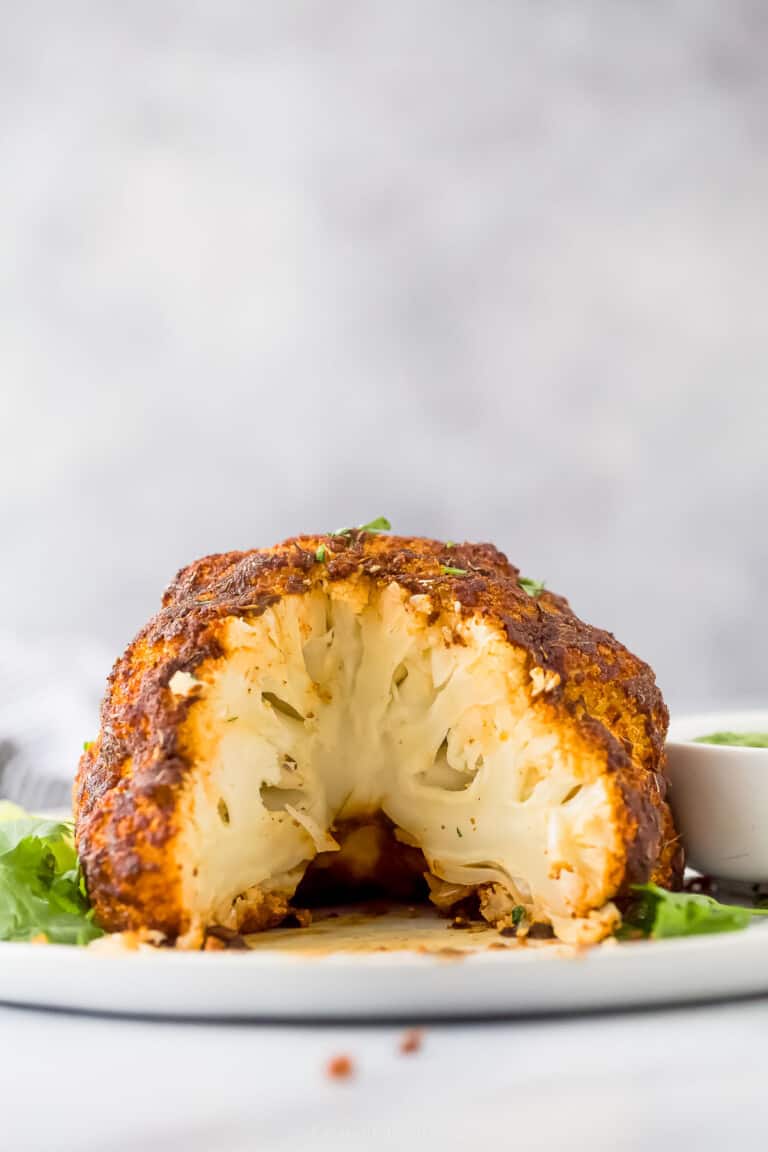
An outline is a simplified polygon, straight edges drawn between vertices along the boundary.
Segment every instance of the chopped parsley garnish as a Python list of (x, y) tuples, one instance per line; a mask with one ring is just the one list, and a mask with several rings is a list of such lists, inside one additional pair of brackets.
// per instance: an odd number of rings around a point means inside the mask
[(704, 736), (696, 737), (694, 742), (716, 745), (755, 748), (768, 748), (768, 733), (760, 733), (750, 732), (740, 733), (726, 731)]
[(346, 528), (329, 533), (332, 536), (346, 536), (364, 532), (375, 534), (376, 533), (391, 531), (391, 524), (388, 518), (381, 516), (365, 524), (354, 527)]
[(458, 567), (450, 566), (440, 564), (440, 572), (445, 575), (466, 575), (468, 570)]
[[(333, 537), (356, 537), (363, 533), (375, 534), (391, 530), (391, 524), (388, 518), (381, 516), (365, 524), (329, 532), (327, 535)], [(314, 554), (315, 561), (322, 564), (326, 562), (328, 555), (328, 547), (324, 544), (320, 544)]]
[(239, 719), (240, 718), (236, 715), (234, 716), (229, 717), (224, 721), (227, 723), (231, 723)]
[(459, 838), (463, 838), (463, 834), (458, 826), (457, 825), (456, 830), (457, 835)]
[(544, 589), (545, 585), (544, 581), (540, 581), (525, 577), (518, 577), (518, 584), (530, 597), (538, 597)]
[(525, 915), (525, 909), (523, 905), (517, 905), (512, 909), (511, 917), (514, 927), (518, 927)]
[(82, 747), (83, 751), (86, 752), (89, 750), (92, 745), (92, 741), (84, 741)]
[(754, 916), (768, 915), (768, 909), (752, 908), (722, 904), (709, 896), (692, 893), (667, 891), (651, 883), (632, 886), (635, 897), (624, 915), (618, 935), (623, 938), (641, 936), (657, 939), (744, 930)]
[(72, 825), (29, 815), (14, 805), (0, 802), (0, 940), (25, 942), (42, 936), (52, 943), (83, 945), (103, 934), (94, 921), (75, 849)]

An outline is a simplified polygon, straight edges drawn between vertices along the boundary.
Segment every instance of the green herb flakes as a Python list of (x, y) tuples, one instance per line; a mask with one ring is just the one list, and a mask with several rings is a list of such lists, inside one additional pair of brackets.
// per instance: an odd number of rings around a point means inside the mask
[(355, 527), (346, 528), (329, 533), (332, 536), (347, 536), (365, 532), (374, 534), (391, 530), (391, 524), (388, 518), (381, 516), (369, 522)]
[(538, 597), (543, 591), (545, 587), (545, 582), (525, 577), (518, 577), (518, 585), (531, 597)]

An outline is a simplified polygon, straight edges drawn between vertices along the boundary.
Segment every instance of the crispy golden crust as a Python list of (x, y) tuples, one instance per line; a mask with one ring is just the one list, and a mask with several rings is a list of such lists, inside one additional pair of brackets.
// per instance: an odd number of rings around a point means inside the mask
[[(554, 721), (568, 715), (592, 745), (603, 748), (623, 798), (626, 863), (619, 891), (650, 878), (672, 887), (681, 877), (682, 856), (666, 800), (664, 748), (668, 714), (650, 668), (620, 645), (612, 635), (579, 621), (563, 598), (547, 592), (532, 598), (518, 583), (519, 570), (490, 544), (447, 545), (438, 541), (359, 533), (342, 536), (304, 536), (268, 549), (208, 556), (181, 570), (164, 595), (162, 606), (114, 666), (103, 705), (99, 738), (82, 756), (75, 786), (76, 836), (88, 887), (100, 922), (110, 930), (143, 928), (150, 908), (152, 926), (174, 936), (186, 929), (173, 878), (168, 876), (168, 847), (177, 833), (177, 795), (190, 769), (177, 735), (191, 700), (174, 696), (167, 685), (177, 671), (192, 672), (203, 661), (220, 654), (216, 631), (223, 617), (258, 615), (282, 597), (307, 593), (318, 580), (341, 581), (362, 577), (382, 585), (395, 581), (412, 594), (430, 594), (436, 621), (443, 612), (479, 616), (501, 627), (511, 643), (528, 653), (529, 667), (557, 674), (559, 681), (547, 694)], [(315, 560), (320, 545), (326, 550), (324, 563)], [(447, 573), (444, 568), (463, 569), (463, 574)]]

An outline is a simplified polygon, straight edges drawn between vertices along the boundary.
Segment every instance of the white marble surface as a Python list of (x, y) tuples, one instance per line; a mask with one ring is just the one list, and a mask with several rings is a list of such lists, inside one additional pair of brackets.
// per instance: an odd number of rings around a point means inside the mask
[(330, 528), (387, 513), (401, 531), (496, 540), (525, 570), (567, 593), (583, 616), (611, 628), (653, 664), (672, 703), (711, 704), (764, 698), (768, 618), (760, 608), (768, 575), (768, 487), (765, 299), (768, 294), (766, 5), (749, 0), (674, 0), (668, 4), (435, 0), (401, 3), (120, 0), (26, 0), (8, 10), (0, 39), (0, 541), (0, 625), (40, 637), (75, 631), (120, 648), (158, 603), (161, 588), (181, 564), (206, 551), (266, 544), (298, 530)]
[[(403, 1027), (297, 1027), (155, 1023), (0, 1009), (0, 1082), (3, 1086), (2, 1147), (17, 1152), (147, 1152), (346, 1151), (389, 1149), (499, 1149), (655, 1152), (689, 1146), (699, 1152), (764, 1149), (768, 1000), (687, 1010), (569, 1019), (427, 1026), (422, 1052), (406, 1057), (397, 1052)], [(324, 1072), (329, 1057), (343, 1053), (352, 1057), (357, 1074), (349, 1082), (330, 1081)]]

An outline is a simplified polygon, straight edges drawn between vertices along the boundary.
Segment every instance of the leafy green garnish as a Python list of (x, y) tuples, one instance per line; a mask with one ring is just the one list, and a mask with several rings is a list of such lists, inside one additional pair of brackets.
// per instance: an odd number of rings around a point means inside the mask
[(467, 570), (459, 567), (455, 567), (441, 564), (440, 569), (441, 573), (445, 575), (467, 575)]
[(86, 752), (89, 750), (92, 744), (92, 741), (84, 741), (82, 747), (83, 751)]
[(72, 824), (29, 816), (14, 805), (3, 803), (0, 807), (0, 940), (27, 941), (43, 935), (51, 943), (83, 945), (103, 934), (94, 921), (74, 845)]
[(512, 923), (514, 927), (518, 927), (525, 915), (525, 909), (523, 905), (516, 905), (513, 909), (511, 915)]
[(768, 915), (768, 909), (751, 908), (721, 904), (712, 897), (700, 894), (667, 891), (651, 883), (632, 886), (636, 897), (624, 915), (618, 935), (624, 939), (639, 935), (655, 939), (745, 930), (753, 916)]
[(718, 745), (759, 748), (768, 748), (768, 733), (756, 733), (752, 732), (738, 733), (725, 731), (695, 738), (694, 742)]
[(317, 549), (315, 553), (315, 558), (316, 562), (320, 563), (324, 563), (326, 559), (327, 551), (326, 545), (322, 544)]
[(518, 577), (518, 585), (530, 596), (535, 597), (539, 596), (545, 587), (545, 582), (536, 580), (531, 578)]
[(463, 838), (463, 834), (460, 829), (459, 826), (456, 826), (456, 831), (457, 835), (459, 838)]
[(391, 530), (391, 523), (386, 517), (380, 516), (365, 524), (350, 528), (346, 528), (329, 533), (332, 536), (346, 536), (364, 532), (373, 533), (385, 532)]

